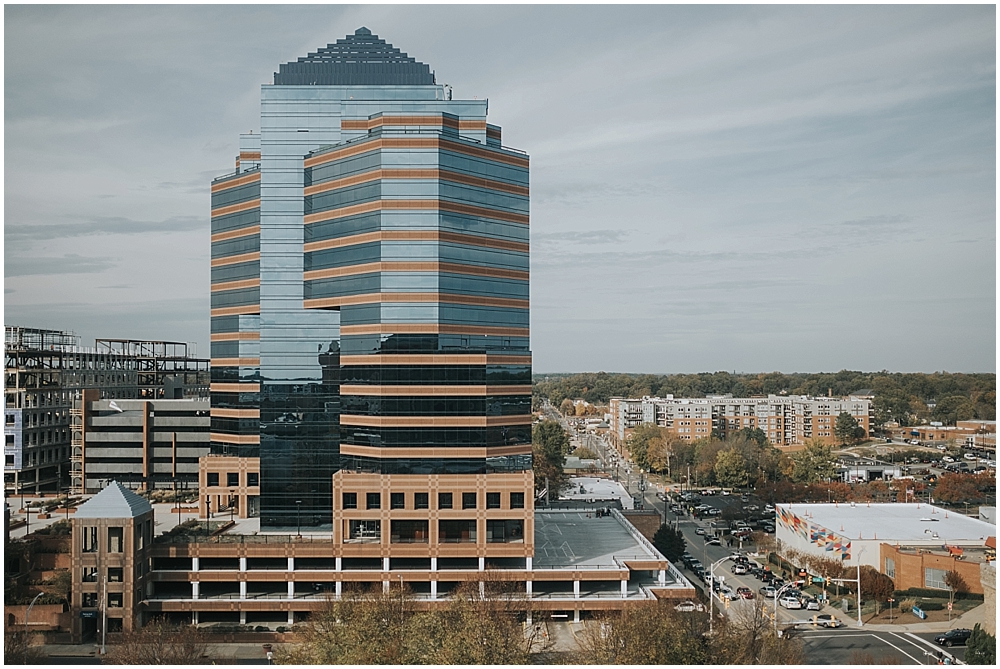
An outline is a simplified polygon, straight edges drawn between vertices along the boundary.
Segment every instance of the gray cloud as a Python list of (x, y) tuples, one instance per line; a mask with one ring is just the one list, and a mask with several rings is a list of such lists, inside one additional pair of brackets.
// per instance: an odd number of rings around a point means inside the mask
[(183, 232), (202, 229), (207, 230), (209, 225), (207, 218), (177, 216), (159, 221), (142, 221), (121, 217), (96, 217), (76, 223), (54, 224), (10, 224), (5, 226), (4, 233), (6, 244), (74, 237), (97, 235), (133, 235), (160, 232)]
[(14, 256), (5, 258), (5, 276), (10, 277), (41, 275), (70, 274), (93, 274), (100, 273), (115, 266), (114, 258), (99, 258), (83, 257), (76, 254), (68, 254), (61, 257), (34, 257)]
[(555, 243), (594, 244), (607, 244), (620, 242), (626, 239), (633, 231), (629, 230), (607, 230), (579, 231), (570, 231), (562, 233), (544, 233), (532, 235), (532, 241)]

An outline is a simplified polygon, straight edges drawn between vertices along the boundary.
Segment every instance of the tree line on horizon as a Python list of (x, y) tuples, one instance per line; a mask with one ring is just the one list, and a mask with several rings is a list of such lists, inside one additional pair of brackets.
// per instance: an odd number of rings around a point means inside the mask
[(637, 374), (596, 372), (557, 374), (535, 374), (533, 380), (533, 396), (549, 400), (557, 408), (565, 399), (582, 399), (593, 404), (606, 405), (612, 397), (639, 398), (646, 396), (667, 396), (697, 398), (716, 394), (743, 397), (777, 395), (846, 396), (861, 390), (872, 392), (876, 419), (879, 423), (895, 421), (904, 426), (930, 419), (952, 425), (958, 420), (996, 420), (996, 373), (931, 373), (867, 372), (844, 370), (835, 373), (783, 373), (779, 372), (736, 374), (724, 371), (692, 374)]

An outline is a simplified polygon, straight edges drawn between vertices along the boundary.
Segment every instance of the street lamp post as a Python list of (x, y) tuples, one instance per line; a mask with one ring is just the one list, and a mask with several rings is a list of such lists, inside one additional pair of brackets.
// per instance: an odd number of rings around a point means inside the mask
[(712, 636), (714, 628), (714, 623), (713, 602), (715, 593), (714, 589), (715, 585), (714, 570), (717, 566), (728, 559), (728, 556), (715, 562), (710, 566), (709, 597), (709, 601), (710, 607), (709, 611), (710, 617), (710, 630), (709, 635)]
[(778, 603), (777, 605), (778, 598), (782, 592), (791, 587), (800, 585), (803, 581), (794, 581), (783, 586), (779, 589), (775, 591), (773, 598), (774, 614), (774, 632), (777, 637), (777, 617)]
[(301, 508), (302, 500), (296, 500), (295, 503), (297, 507), (297, 537), (301, 538)]

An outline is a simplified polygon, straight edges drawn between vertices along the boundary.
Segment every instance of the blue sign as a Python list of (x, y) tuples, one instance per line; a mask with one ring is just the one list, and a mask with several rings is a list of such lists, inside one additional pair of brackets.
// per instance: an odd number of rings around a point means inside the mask
[(97, 611), (81, 611), (80, 616), (82, 618), (88, 619), (89, 618), (96, 618), (97, 616)]
[(922, 619), (926, 619), (927, 615), (924, 611), (916, 606), (912, 606), (912, 613), (918, 617)]

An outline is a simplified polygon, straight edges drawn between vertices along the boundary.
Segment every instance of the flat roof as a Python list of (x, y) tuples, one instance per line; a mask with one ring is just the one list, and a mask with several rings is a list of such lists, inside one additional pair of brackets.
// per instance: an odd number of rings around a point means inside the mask
[(996, 528), (992, 524), (932, 505), (912, 503), (884, 503), (804, 504), (777, 504), (778, 513), (783, 510), (850, 540), (870, 540), (877, 539), (889, 542), (928, 541), (980, 541), (996, 534)]
[(584, 511), (543, 511), (535, 510), (535, 553), (533, 563), (534, 568), (560, 568), (577, 566), (596, 567), (617, 567), (616, 561), (640, 559), (661, 559), (646, 548), (617, 520), (610, 515), (598, 518), (595, 514)]

